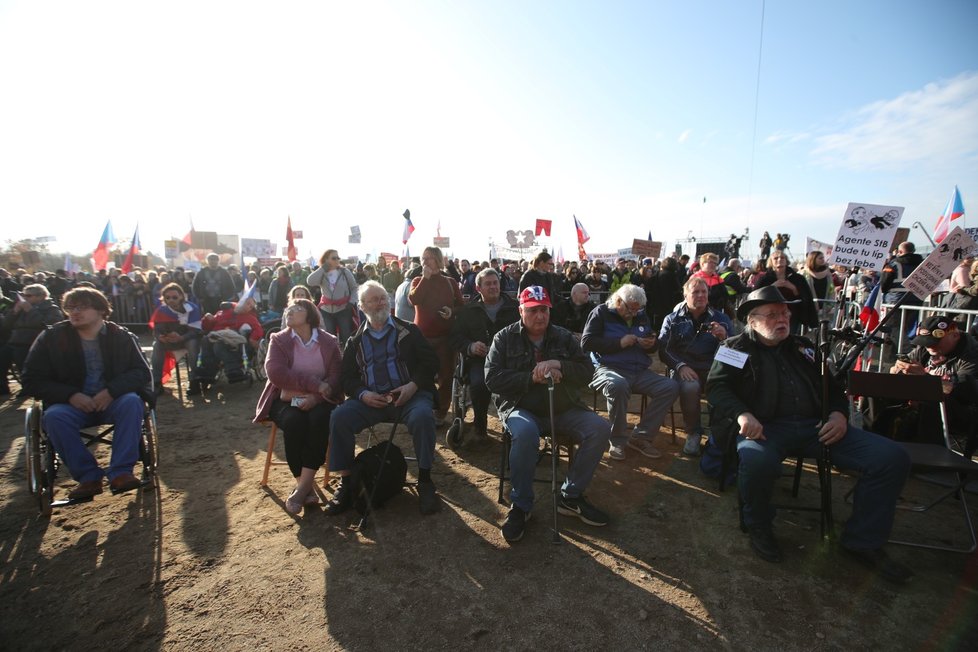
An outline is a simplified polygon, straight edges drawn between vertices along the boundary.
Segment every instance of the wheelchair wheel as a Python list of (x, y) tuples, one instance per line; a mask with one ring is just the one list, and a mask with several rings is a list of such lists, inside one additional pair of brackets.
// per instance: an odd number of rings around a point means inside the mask
[(259, 380), (263, 381), (268, 379), (264, 369), (264, 363), (267, 356), (269, 342), (267, 336), (259, 342), (256, 350), (254, 362), (254, 367), (255, 373)]
[(454, 418), (446, 433), (446, 444), (451, 450), (456, 448), (462, 443), (462, 438), (463, 422), (461, 418)]
[(42, 469), (40, 448), (41, 444), (40, 421), (40, 409), (32, 407), (25, 412), (25, 457), (27, 472), (27, 479), (28, 489), (32, 495), (37, 495), (42, 483)]
[(152, 482), (156, 474), (158, 463), (158, 437), (157, 433), (155, 411), (150, 410), (145, 417), (141, 435), (140, 448), (140, 457), (143, 467), (141, 480), (144, 485)]
[(44, 516), (51, 515), (54, 492), (54, 480), (57, 464), (53, 448), (41, 431), (41, 409), (39, 405), (35, 405), (28, 409), (25, 418), (25, 451), (27, 466), (27, 473), (28, 489), (37, 499), (40, 513)]

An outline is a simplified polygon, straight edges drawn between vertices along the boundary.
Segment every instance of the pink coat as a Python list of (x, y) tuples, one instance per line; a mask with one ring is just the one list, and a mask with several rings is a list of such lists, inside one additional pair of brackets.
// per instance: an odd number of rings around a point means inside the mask
[[(272, 402), (280, 397), (282, 389), (311, 394), (318, 391), (320, 379), (309, 376), (300, 376), (292, 372), (294, 357), (293, 331), (287, 328), (271, 335), (265, 366), (268, 379), (256, 409), (255, 424), (267, 420)], [(326, 380), (334, 392), (328, 399), (339, 404), (343, 399), (340, 377), (342, 357), (337, 338), (320, 328), (318, 332), (318, 340), (326, 372)]]

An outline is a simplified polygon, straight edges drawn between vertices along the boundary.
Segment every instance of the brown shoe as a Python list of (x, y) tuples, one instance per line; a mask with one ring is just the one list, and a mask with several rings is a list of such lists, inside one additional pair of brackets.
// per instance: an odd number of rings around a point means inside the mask
[(112, 479), (109, 484), (112, 493), (115, 494), (130, 491), (139, 488), (141, 484), (140, 480), (131, 473), (124, 473)]
[(102, 479), (95, 481), (80, 482), (76, 487), (68, 493), (69, 500), (80, 500), (91, 499), (96, 495), (101, 494), (103, 490), (102, 485)]

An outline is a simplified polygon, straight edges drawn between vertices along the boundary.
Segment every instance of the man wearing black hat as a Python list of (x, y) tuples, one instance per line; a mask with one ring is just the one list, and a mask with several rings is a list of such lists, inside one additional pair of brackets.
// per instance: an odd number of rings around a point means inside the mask
[(907, 453), (891, 440), (850, 426), (847, 421), (847, 402), (841, 389), (830, 377), (827, 404), (823, 406), (822, 381), (811, 341), (790, 334), (790, 307), (776, 287), (768, 286), (752, 292), (738, 310), (738, 318), (748, 324), (743, 334), (726, 340), (710, 370), (706, 391), (714, 412), (716, 425), (728, 419), (736, 424), (739, 461), (738, 488), (744, 504), (742, 515), (749, 532), (751, 548), (765, 561), (780, 562), (783, 553), (771, 529), (775, 513), (771, 500), (774, 483), (781, 474), (781, 462), (790, 454), (816, 455), (821, 444), (829, 447), (834, 465), (859, 473), (852, 515), (846, 523), (840, 540), (842, 551), (888, 580), (902, 584), (914, 574), (906, 567), (888, 557), (882, 548), (891, 531), (897, 499), (911, 467)]
[[(937, 375), (942, 379), (946, 398), (945, 402), (952, 428), (970, 433), (964, 451), (967, 458), (972, 456), (978, 443), (973, 432), (978, 401), (978, 342), (970, 335), (960, 330), (952, 319), (944, 315), (936, 315), (923, 320), (917, 331), (917, 337), (911, 342), (914, 346), (906, 360), (897, 360), (890, 373)], [(927, 415), (928, 407), (921, 404), (920, 423), (935, 422), (936, 414)], [(943, 443), (940, 437), (937, 443)]]

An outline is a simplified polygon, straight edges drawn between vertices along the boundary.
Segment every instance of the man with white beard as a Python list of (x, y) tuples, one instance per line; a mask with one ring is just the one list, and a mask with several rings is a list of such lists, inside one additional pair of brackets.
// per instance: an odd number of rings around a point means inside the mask
[(435, 382), (438, 360), (434, 351), (416, 326), (390, 315), (390, 296), (379, 282), (368, 280), (359, 286), (359, 306), (366, 319), (348, 341), (343, 355), (342, 374), (343, 391), (350, 398), (335, 409), (331, 418), (328, 453), (330, 474), (341, 477), (341, 487), (326, 507), (326, 514), (337, 515), (352, 507), (354, 496), (350, 474), (353, 467), (356, 434), (377, 423), (398, 421), (406, 426), (411, 434), (418, 463), (418, 491), (421, 514), (431, 514), (439, 510), (439, 504), (431, 475), (436, 438), (433, 411), (436, 399)]

